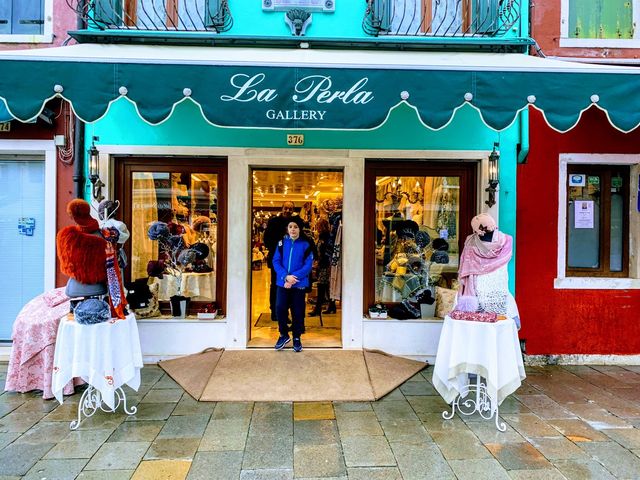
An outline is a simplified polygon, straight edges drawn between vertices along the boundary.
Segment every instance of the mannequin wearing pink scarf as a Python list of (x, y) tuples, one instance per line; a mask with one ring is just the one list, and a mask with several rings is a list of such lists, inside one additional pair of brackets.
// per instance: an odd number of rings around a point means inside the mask
[[(493, 218), (486, 214), (482, 214), (473, 218), (471, 223), (474, 233), (467, 237), (461, 256), (458, 276), (460, 285), (458, 295), (458, 302), (457, 309), (464, 311), (476, 311), (478, 307), (475, 288), (476, 276), (491, 273), (506, 265), (510, 261), (512, 254), (512, 237), (498, 230)], [(491, 241), (483, 241), (482, 237), (488, 237), (492, 233)]]

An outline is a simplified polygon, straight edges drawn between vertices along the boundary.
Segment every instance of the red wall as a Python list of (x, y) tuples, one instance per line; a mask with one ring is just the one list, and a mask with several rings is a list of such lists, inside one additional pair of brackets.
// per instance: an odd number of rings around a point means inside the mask
[(640, 153), (640, 128), (629, 134), (624, 134), (611, 127), (602, 111), (592, 108), (584, 114), (578, 126), (568, 133), (560, 134), (549, 128), (539, 112), (532, 109), (530, 117), (530, 152), (526, 164), (517, 165), (517, 225), (516, 296), (522, 322), (520, 338), (526, 339), (526, 354), (640, 354), (640, 290), (555, 290), (553, 286), (557, 271), (558, 173), (559, 154), (564, 153)]

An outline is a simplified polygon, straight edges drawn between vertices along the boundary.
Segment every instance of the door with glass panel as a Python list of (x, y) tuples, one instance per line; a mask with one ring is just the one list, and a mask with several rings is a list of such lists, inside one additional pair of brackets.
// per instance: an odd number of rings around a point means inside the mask
[(43, 292), (44, 288), (44, 193), (45, 166), (44, 161), (0, 160), (0, 236), (0, 242), (5, 252), (2, 267), (3, 273), (0, 277), (0, 302), (3, 307), (3, 314), (0, 318), (0, 340), (10, 340), (13, 322), (23, 306), (30, 300)]
[(226, 159), (214, 158), (175, 160), (132, 158), (117, 159), (118, 172), (116, 197), (121, 201), (123, 218), (131, 233), (130, 241), (125, 244), (128, 262), (125, 272), (125, 281), (148, 279), (148, 284), (155, 286), (162, 310), (168, 312), (169, 299), (178, 296), (189, 298), (190, 304), (189, 313), (193, 315), (224, 307), (226, 289), (224, 256), (226, 211)]
[(476, 164), (421, 161), (404, 162), (391, 160), (377, 161), (367, 161), (365, 173), (365, 210), (364, 308), (366, 312), (377, 304), (388, 306), (403, 304), (409, 309), (416, 308), (412, 316), (427, 318), (435, 316), (435, 311), (418, 312), (416, 305), (434, 305), (437, 287), (451, 289), (456, 288), (459, 258), (466, 236), (471, 233), (470, 222), (476, 211)]

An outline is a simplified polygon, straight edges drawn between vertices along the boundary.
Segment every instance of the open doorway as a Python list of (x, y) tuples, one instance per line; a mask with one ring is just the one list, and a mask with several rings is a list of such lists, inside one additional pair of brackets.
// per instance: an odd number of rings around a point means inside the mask
[(271, 259), (278, 242), (286, 233), (286, 217), (299, 216), (302, 221), (304, 234), (313, 239), (317, 247), (310, 279), (311, 287), (307, 290), (305, 314), (305, 331), (302, 338), (304, 347), (342, 347), (341, 328), (342, 323), (341, 300), (342, 281), (341, 262), (343, 175), (342, 171), (312, 170), (275, 170), (257, 169), (252, 172), (251, 240), (251, 297), (250, 336), (248, 347), (273, 347), (279, 335), (275, 306), (275, 287), (271, 287), (273, 277)]

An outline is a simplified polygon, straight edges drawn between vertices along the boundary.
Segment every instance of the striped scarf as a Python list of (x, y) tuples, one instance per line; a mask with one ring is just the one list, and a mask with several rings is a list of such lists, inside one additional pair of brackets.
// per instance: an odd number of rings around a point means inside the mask
[(127, 303), (124, 290), (122, 286), (121, 274), (117, 259), (117, 244), (119, 233), (117, 229), (113, 228), (107, 228), (100, 231), (107, 242), (105, 251), (106, 255), (107, 284), (109, 292), (109, 300), (111, 307), (113, 317), (119, 319), (125, 319), (125, 307)]

